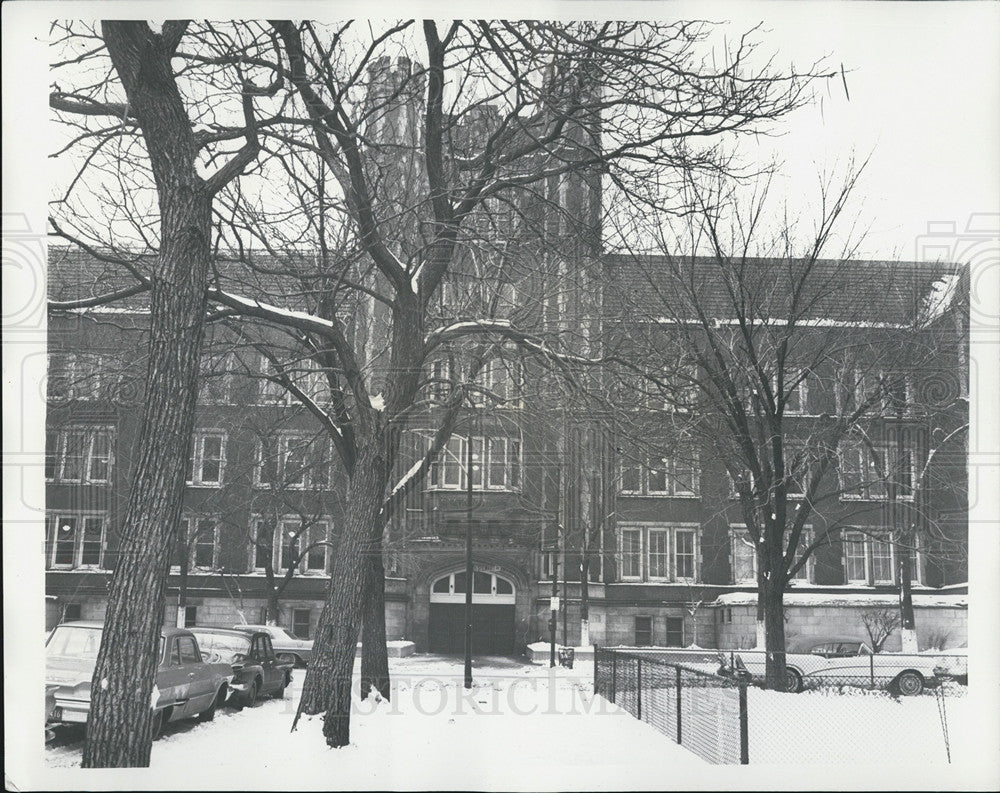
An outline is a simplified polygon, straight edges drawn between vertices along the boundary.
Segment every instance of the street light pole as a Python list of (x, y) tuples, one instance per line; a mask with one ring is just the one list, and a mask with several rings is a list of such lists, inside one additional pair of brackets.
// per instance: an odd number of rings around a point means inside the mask
[(473, 625), (472, 612), (473, 578), (472, 538), (473, 498), (473, 443), (471, 419), (470, 421), (466, 452), (467, 504), (466, 552), (465, 635), (464, 688), (472, 689), (472, 629)]

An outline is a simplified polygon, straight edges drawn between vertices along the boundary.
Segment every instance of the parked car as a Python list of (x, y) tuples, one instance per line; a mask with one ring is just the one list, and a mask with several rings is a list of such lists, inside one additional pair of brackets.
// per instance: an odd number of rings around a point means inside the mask
[[(885, 653), (874, 654), (865, 642), (856, 638), (842, 637), (800, 637), (788, 643), (786, 654), (786, 674), (783, 691), (798, 692), (810, 683), (874, 686), (885, 688), (903, 695), (918, 695), (926, 688), (937, 686), (941, 681), (935, 671), (936, 660), (931, 657)], [(764, 651), (742, 650), (737, 653), (720, 653), (720, 674), (731, 676), (745, 676), (754, 681), (762, 681), (765, 675), (766, 657)]]
[(210, 662), (230, 664), (235, 675), (229, 686), (237, 693), (234, 700), (244, 707), (254, 707), (257, 703), (259, 696), (269, 694), (282, 698), (291, 680), (293, 663), (276, 658), (269, 634), (259, 631), (198, 627), (191, 627), (191, 631), (197, 638), (204, 658)]
[(968, 685), (968, 649), (966, 644), (959, 647), (945, 650), (925, 651), (927, 655), (934, 657), (935, 665), (935, 671), (938, 677), (944, 679), (952, 679), (962, 685)]
[[(196, 638), (189, 630), (167, 627), (162, 629), (158, 655), (158, 665), (153, 692), (153, 737), (158, 737), (165, 723), (198, 716), (201, 721), (211, 721), (217, 708), (229, 697), (233, 670), (229, 664), (207, 663), (203, 660)], [(46, 669), (47, 727), (70, 724), (87, 724), (90, 707), (90, 688), (104, 627), (102, 622), (78, 621), (57, 625), (46, 642)]]
[(233, 625), (234, 630), (253, 631), (259, 631), (269, 635), (275, 652), (279, 660), (290, 662), (296, 666), (309, 664), (313, 654), (313, 641), (300, 639), (286, 629), (280, 627), (256, 624)]

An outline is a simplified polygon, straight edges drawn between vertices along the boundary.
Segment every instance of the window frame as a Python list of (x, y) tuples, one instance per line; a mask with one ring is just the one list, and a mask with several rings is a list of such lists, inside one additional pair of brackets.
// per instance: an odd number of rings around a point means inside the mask
[[(107, 548), (107, 535), (108, 529), (107, 512), (100, 510), (49, 510), (50, 540), (51, 546), (47, 554), (48, 569), (57, 570), (103, 570)], [(83, 564), (84, 547), (87, 543), (86, 539), (87, 529), (86, 524), (88, 520), (100, 520), (100, 529), (98, 562), (94, 564)], [(68, 563), (56, 561), (59, 544), (58, 533), (61, 524), (68, 519), (75, 521), (73, 536), (72, 561)]]
[[(841, 539), (842, 548), (841, 561), (845, 585), (878, 586), (899, 586), (899, 560), (897, 543), (893, 541), (891, 531), (858, 527), (843, 531)], [(864, 562), (864, 579), (850, 576), (848, 545), (861, 545)], [(921, 585), (922, 579), (922, 556), (919, 539), (915, 543), (916, 547), (912, 549), (911, 584)], [(876, 545), (885, 547), (888, 551), (888, 555), (882, 555), (878, 558), (887, 559), (890, 569), (889, 578), (876, 577)], [(907, 547), (906, 552), (911, 552)]]
[[(521, 492), (523, 479), (523, 444), (521, 436), (509, 435), (473, 435), (471, 439), (473, 446), (473, 475), (472, 488), (474, 492), (497, 492), (514, 493)], [(426, 481), (426, 489), (430, 491), (464, 491), (468, 489), (466, 470), (469, 436), (453, 434), (431, 463)], [(497, 483), (496, 471), (499, 464), (503, 480)], [(503, 459), (498, 463), (493, 455), (499, 450)]]
[[(188, 571), (213, 571), (218, 569), (219, 563), (221, 522), (218, 515), (212, 514), (199, 514), (192, 512), (185, 512), (180, 519), (185, 526), (182, 534), (185, 544), (188, 563)], [(205, 536), (198, 524), (203, 521), (212, 521), (212, 560), (210, 565), (198, 564), (197, 559), (199, 546), (203, 547), (208, 544), (197, 540)], [(197, 533), (197, 538), (192, 532), (192, 526)], [(177, 567), (172, 564), (172, 569)]]
[[(662, 498), (685, 498), (696, 499), (700, 498), (701, 473), (700, 456), (697, 449), (684, 449), (682, 453), (689, 454), (688, 458), (676, 455), (664, 456), (649, 454), (642, 458), (620, 457), (618, 468), (619, 476), (618, 491), (620, 495)], [(691, 489), (681, 488), (682, 476), (678, 473), (682, 464), (685, 469), (684, 473), (690, 473)], [(664, 489), (654, 488), (654, 475), (658, 472), (662, 472)], [(638, 479), (638, 490), (631, 487), (630, 479)]]
[[(224, 429), (207, 428), (203, 429), (199, 428), (193, 434), (189, 476), (186, 483), (189, 487), (206, 488), (220, 488), (224, 486), (227, 457), (228, 434)], [(206, 480), (203, 475), (205, 460), (205, 442), (209, 439), (218, 439), (220, 443), (219, 458), (218, 457), (219, 472), (217, 481)]]
[[(702, 571), (701, 558), (700, 524), (691, 522), (652, 522), (630, 521), (619, 524), (616, 531), (617, 551), (618, 581), (628, 583), (682, 583), (687, 584), (699, 582)], [(664, 550), (667, 556), (667, 577), (650, 575), (652, 567), (650, 557), (651, 546), (650, 533), (665, 534)], [(694, 576), (678, 576), (678, 534), (690, 534), (692, 538), (691, 558)], [(635, 532), (638, 536), (638, 549), (625, 552), (625, 532), (631, 534)], [(638, 554), (638, 573), (625, 574), (626, 556), (631, 557)]]
[[(254, 488), (281, 491), (322, 491), (331, 490), (333, 483), (333, 454), (332, 441), (326, 435), (297, 431), (281, 431), (267, 438), (257, 437), (255, 443), (255, 460), (253, 482)], [(303, 465), (301, 469), (302, 478), (300, 482), (287, 482), (287, 476), (289, 457), (294, 453), (302, 453)], [(275, 481), (266, 481), (262, 474), (266, 461), (265, 454), (267, 445), (272, 445), (274, 452), (273, 468)], [(322, 465), (325, 472), (324, 481), (317, 481), (316, 473)], [(290, 449), (293, 441), (304, 442), (300, 448)], [(316, 458), (317, 451), (321, 455), (321, 459)]]
[[(47, 439), (52, 438), (55, 443), (52, 461), (52, 478), (46, 477), (47, 481), (55, 483), (82, 485), (106, 485), (112, 483), (115, 454), (115, 426), (108, 424), (67, 424), (51, 430), (47, 432)], [(70, 436), (79, 436), (83, 437), (80, 466), (80, 477), (67, 476), (66, 466), (69, 441)], [(93, 473), (94, 464), (98, 457), (95, 453), (95, 445), (99, 435), (105, 436), (107, 443), (107, 453), (102, 456), (106, 470), (103, 478), (96, 478)], [(47, 459), (46, 468), (50, 467)]]

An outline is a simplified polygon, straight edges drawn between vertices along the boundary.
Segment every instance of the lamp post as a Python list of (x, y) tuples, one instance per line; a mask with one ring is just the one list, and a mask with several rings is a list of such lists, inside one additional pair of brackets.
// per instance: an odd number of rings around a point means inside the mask
[(465, 628), (464, 688), (471, 689), (472, 685), (472, 628), (473, 624), (472, 613), (473, 577), (472, 542), (473, 486), (473, 441), (471, 419), (467, 442), (466, 454), (467, 500), (466, 555)]

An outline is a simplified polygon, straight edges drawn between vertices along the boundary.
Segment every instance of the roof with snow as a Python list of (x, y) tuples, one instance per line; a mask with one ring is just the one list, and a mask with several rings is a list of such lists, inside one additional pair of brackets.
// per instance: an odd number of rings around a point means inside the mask
[(800, 321), (819, 320), (887, 326), (915, 324), (920, 319), (939, 315), (951, 305), (962, 267), (950, 264), (905, 261), (757, 258), (720, 260), (714, 257), (692, 257), (613, 254), (603, 257), (609, 280), (608, 296), (609, 308), (641, 320), (688, 321), (696, 319), (695, 307), (704, 311), (709, 319), (729, 319), (739, 312), (759, 320), (783, 321), (793, 315)]
[[(783, 599), (784, 606), (888, 606), (897, 605), (899, 601), (898, 593), (838, 593), (786, 592)], [(937, 607), (968, 608), (968, 594), (919, 593), (915, 592), (912, 595), (914, 605), (921, 607)], [(754, 592), (735, 592), (722, 594), (714, 601), (714, 605), (724, 606), (743, 605), (756, 605), (758, 595)]]

